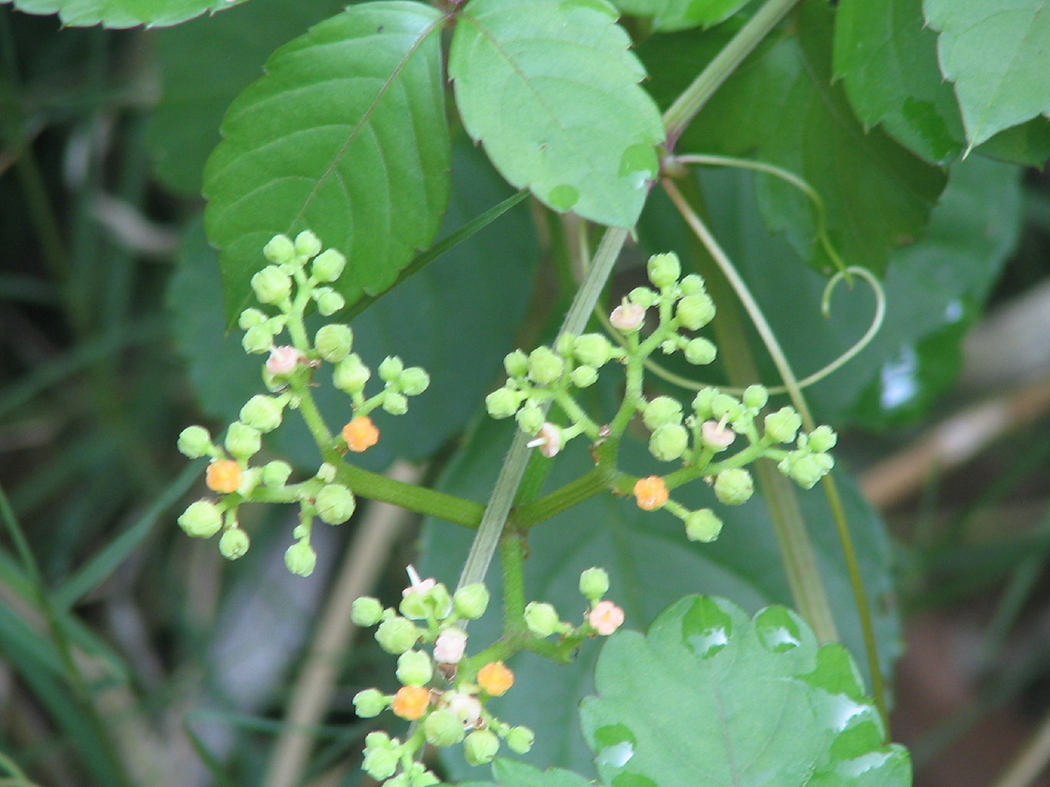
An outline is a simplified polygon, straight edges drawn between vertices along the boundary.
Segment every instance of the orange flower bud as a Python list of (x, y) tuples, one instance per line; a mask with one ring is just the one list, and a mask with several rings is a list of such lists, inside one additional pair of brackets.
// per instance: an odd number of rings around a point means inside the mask
[(430, 695), (429, 690), (421, 686), (414, 686), (410, 685), (401, 687), (394, 696), (391, 705), (392, 711), (398, 716), (407, 720), (416, 720), (423, 716), (429, 704)]
[(354, 452), (362, 452), (377, 443), (379, 438), (379, 431), (368, 416), (359, 416), (354, 418), (342, 428), (342, 435), (349, 449)]
[(513, 672), (500, 661), (488, 663), (480, 669), (477, 676), (478, 685), (489, 694), (493, 696), (499, 696), (503, 694), (513, 685), (514, 679)]
[(662, 477), (656, 476), (651, 476), (637, 480), (635, 484), (633, 490), (638, 506), (644, 510), (652, 510), (660, 508), (667, 502), (669, 495), (666, 485)]
[(206, 486), (213, 491), (221, 493), (231, 493), (236, 491), (240, 485), (241, 475), (241, 468), (235, 460), (214, 460), (208, 467), (206, 473)]

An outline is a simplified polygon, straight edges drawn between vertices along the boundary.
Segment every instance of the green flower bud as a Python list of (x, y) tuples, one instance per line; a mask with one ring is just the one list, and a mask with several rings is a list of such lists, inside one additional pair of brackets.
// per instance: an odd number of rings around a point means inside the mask
[(594, 384), (598, 378), (597, 370), (593, 367), (588, 365), (581, 365), (573, 370), (570, 375), (571, 382), (578, 388), (586, 388)]
[(688, 433), (683, 425), (672, 423), (667, 423), (657, 428), (652, 434), (649, 441), (649, 451), (658, 461), (672, 461), (681, 457), (688, 445)]
[(345, 307), (346, 303), (342, 295), (333, 291), (325, 291), (320, 293), (316, 299), (317, 306), (319, 313), (323, 316), (330, 316), (336, 313)]
[(733, 468), (722, 472), (715, 478), (714, 489), (717, 499), (727, 505), (739, 505), (744, 503), (752, 496), (754, 489), (753, 479), (747, 470), (740, 468)]
[(375, 633), (375, 639), (383, 650), (389, 653), (397, 655), (409, 650), (418, 642), (420, 635), (420, 630), (412, 622), (402, 617), (395, 616), (389, 618), (381, 623)]
[(281, 461), (271, 461), (263, 467), (262, 481), (265, 486), (278, 489), (284, 487), (288, 480), (292, 472), (292, 468), (288, 463)]
[(263, 248), (263, 253), (267, 260), (275, 265), (285, 264), (291, 262), (294, 255), (295, 251), (292, 241), (286, 235), (280, 234), (273, 237)]
[(535, 383), (542, 386), (549, 385), (557, 381), (562, 375), (564, 368), (564, 360), (547, 347), (541, 346), (531, 352), (528, 359), (528, 376)]
[(210, 455), (213, 447), (208, 430), (201, 426), (196, 425), (187, 427), (180, 433), (177, 444), (178, 450), (187, 457), (192, 459)]
[(382, 409), (386, 412), (392, 415), (402, 415), (406, 413), (408, 408), (408, 402), (406, 397), (402, 394), (392, 390), (385, 392), (382, 404)]
[(708, 324), (715, 315), (715, 307), (711, 297), (704, 292), (683, 297), (676, 306), (676, 315), (681, 325), (688, 330), (696, 330)]
[(348, 394), (354, 395), (362, 392), (371, 375), (371, 371), (365, 366), (360, 357), (354, 353), (339, 361), (333, 371), (333, 384), (339, 389)]
[(792, 407), (784, 407), (775, 412), (768, 414), (764, 419), (765, 435), (777, 443), (789, 443), (793, 441), (802, 424), (801, 419), (797, 412)]
[(521, 755), (528, 753), (531, 749), (535, 739), (535, 733), (530, 729), (523, 726), (517, 726), (511, 728), (506, 735), (505, 740), (509, 748), (515, 753)]
[(285, 563), (288, 570), (293, 574), (304, 577), (310, 576), (313, 572), (316, 565), (316, 553), (310, 543), (301, 539), (288, 548), (285, 553)]
[(421, 367), (408, 367), (397, 377), (397, 385), (401, 392), (408, 396), (415, 396), (424, 392), (429, 386), (430, 382), (430, 378), (427, 372)]
[(445, 747), (456, 745), (464, 739), (465, 731), (462, 723), (450, 710), (439, 709), (431, 712), (422, 723), (427, 742), (434, 746)]
[(631, 290), (627, 296), (629, 301), (642, 307), (643, 309), (647, 309), (654, 305), (659, 299), (659, 294), (651, 289), (644, 287), (639, 287)]
[(451, 608), (452, 602), (448, 591), (444, 584), (439, 583), (425, 590), (413, 590), (404, 596), (399, 606), (400, 612), (408, 618), (420, 620), (425, 619), (431, 614), (441, 619), (446, 617)]
[(719, 517), (710, 509), (701, 509), (689, 514), (685, 520), (686, 534), (689, 541), (712, 542), (717, 538), (721, 531), (723, 524)]
[(758, 385), (751, 385), (746, 388), (742, 397), (743, 404), (747, 407), (755, 411), (760, 410), (768, 403), (768, 391), (764, 386)]
[(509, 377), (524, 377), (528, 372), (528, 358), (522, 350), (517, 349), (505, 356), (504, 361), (504, 367)]
[(259, 309), (251, 308), (247, 308), (239, 314), (238, 325), (240, 329), (246, 331), (253, 327), (263, 324), (268, 318), (266, 314)]
[(500, 745), (499, 739), (491, 730), (476, 730), (467, 735), (463, 743), (464, 754), (468, 764), (476, 766), (486, 764), (492, 761), (499, 749)]
[(453, 604), (455, 611), (460, 617), (471, 620), (479, 619), (485, 612), (489, 603), (490, 595), (484, 584), (474, 583), (461, 588), (453, 595)]
[(331, 363), (337, 363), (343, 360), (351, 351), (353, 339), (352, 329), (348, 325), (333, 323), (324, 326), (317, 331), (315, 338), (315, 347), (322, 359)]
[(401, 775), (408, 778), (408, 783), (403, 785), (398, 785), (389, 780), (384, 787), (433, 787), (440, 784), (441, 780), (433, 773), (426, 768), (422, 763), (415, 762), (408, 765), (409, 771)]
[(521, 398), (520, 394), (504, 387), (490, 393), (485, 400), (486, 409), (490, 416), (495, 419), (503, 419), (514, 415), (517, 411)]
[(717, 354), (717, 348), (712, 342), (702, 337), (698, 337), (691, 340), (685, 345), (684, 354), (688, 363), (695, 365), (707, 365), (714, 361)]
[(379, 781), (385, 780), (392, 776), (397, 769), (401, 756), (400, 746), (392, 749), (366, 748), (362, 768), (369, 776)]
[(225, 531), (219, 541), (219, 550), (221, 555), (228, 560), (235, 560), (243, 556), (248, 551), (250, 544), (250, 540), (247, 534), (241, 528), (230, 528)]
[(651, 432), (666, 424), (680, 424), (682, 420), (682, 407), (678, 401), (668, 396), (658, 396), (646, 404), (642, 414), (644, 424)]
[(537, 433), (543, 425), (545, 418), (542, 410), (538, 407), (531, 405), (526, 405), (518, 411), (516, 417), (520, 430), (526, 434), (533, 435)]
[(328, 484), (319, 491), (315, 498), (315, 506), (319, 518), (327, 524), (336, 525), (347, 521), (353, 513), (356, 507), (356, 502), (351, 490), (340, 484)]
[(706, 420), (712, 416), (712, 405), (714, 398), (718, 393), (717, 389), (709, 387), (700, 390), (693, 399), (692, 406), (694, 411), (698, 419), (702, 421)]
[(555, 345), (555, 351), (564, 358), (571, 358), (573, 354), (573, 347), (576, 336), (569, 333), (565, 333), (558, 336)]
[(384, 609), (380, 601), (372, 597), (363, 596), (356, 599), (352, 602), (351, 613), (351, 619), (353, 623), (359, 627), (370, 627), (380, 622)]
[(528, 603), (524, 610), (524, 620), (529, 631), (538, 637), (545, 638), (561, 629), (561, 621), (556, 609), (550, 603), (533, 601)]
[(829, 426), (823, 425), (813, 430), (808, 436), (807, 447), (811, 452), (822, 453), (828, 451), (836, 445), (837, 441), (837, 435)]
[(603, 335), (596, 333), (589, 333), (575, 338), (573, 345), (573, 353), (580, 363), (599, 368), (610, 360), (613, 348), (608, 339)]
[(778, 466), (782, 473), (789, 476), (804, 489), (810, 489), (834, 467), (834, 459), (826, 453), (809, 454), (798, 452), (794, 452), (786, 457)]
[(673, 286), (677, 281), (681, 273), (681, 267), (678, 257), (674, 252), (652, 255), (647, 262), (647, 271), (649, 279), (654, 285), (662, 290)]
[(694, 295), (706, 292), (704, 281), (702, 277), (696, 274), (689, 274), (682, 278), (680, 285), (680, 293), (684, 296)]
[(335, 249), (328, 249), (317, 256), (312, 265), (311, 272), (315, 279), (322, 282), (335, 282), (343, 272), (346, 262), (345, 256)]
[(263, 395), (255, 395), (243, 406), (240, 412), (240, 420), (249, 426), (263, 433), (272, 431), (281, 425), (283, 417), (283, 409), (276, 399)]
[(423, 686), (433, 678), (433, 666), (429, 656), (424, 652), (413, 650), (408, 650), (400, 655), (398, 659), (396, 674), (399, 681), (404, 685)]
[(294, 246), (295, 252), (299, 257), (310, 259), (316, 256), (320, 253), (322, 246), (321, 242), (315, 234), (309, 230), (305, 230), (296, 237)]
[(181, 528), (191, 537), (204, 538), (209, 538), (220, 530), (222, 522), (221, 512), (215, 504), (207, 500), (200, 500), (191, 504), (177, 520)]
[(251, 286), (259, 302), (266, 304), (276, 304), (282, 302), (290, 296), (292, 283), (291, 278), (276, 266), (270, 265), (257, 272), (251, 279)]
[(387, 356), (380, 364), (377, 371), (380, 378), (385, 382), (392, 382), (396, 381), (404, 369), (403, 363), (399, 357), (395, 356)]
[(386, 697), (378, 690), (374, 688), (370, 688), (359, 692), (353, 697), (353, 702), (357, 716), (361, 718), (372, 718), (378, 715), (388, 706), (389, 702)]
[(232, 456), (238, 459), (247, 459), (259, 451), (261, 447), (261, 435), (258, 429), (240, 421), (236, 421), (229, 425), (223, 444)]
[(609, 589), (609, 577), (607, 572), (603, 569), (599, 567), (593, 567), (583, 571), (580, 576), (579, 585), (579, 590), (584, 597), (593, 602), (596, 602), (602, 598)]
[(726, 418), (730, 423), (736, 420), (742, 415), (742, 407), (739, 401), (730, 395), (722, 393), (716, 393), (712, 399), (711, 404), (712, 416), (716, 419)]
[(260, 354), (268, 352), (273, 344), (275, 335), (267, 323), (249, 327), (242, 338), (242, 347), (246, 353), (253, 354)]

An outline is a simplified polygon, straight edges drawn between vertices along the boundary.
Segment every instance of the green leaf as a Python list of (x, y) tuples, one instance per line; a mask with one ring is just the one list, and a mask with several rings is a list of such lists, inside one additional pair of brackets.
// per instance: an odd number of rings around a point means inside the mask
[(262, 74), (263, 64), (277, 47), (306, 32), (309, 26), (343, 10), (346, 4), (343, 0), (321, 0), (305, 3), (276, 0), (252, 0), (216, 17), (199, 20), (158, 32), (155, 37), (157, 59), (162, 85), (160, 101), (153, 111), (148, 139), (154, 171), (166, 186), (182, 194), (198, 194), (201, 188), (201, 176), (208, 156), (220, 141), (219, 129), (224, 113), (237, 96)]
[(665, 139), (659, 113), (650, 96), (637, 84), (646, 73), (629, 49), (628, 34), (615, 23), (616, 10), (604, 0), (470, 0), (459, 17), (449, 56), (449, 73), (454, 82), (456, 102), (468, 133), (481, 142), (498, 170), (514, 187), (528, 187), (541, 201), (559, 212), (573, 211), (581, 216), (609, 226), (633, 227), (658, 168), (655, 146)]
[(920, 0), (842, 0), (835, 15), (834, 74), (843, 81), (850, 103), (860, 120), (868, 127), (881, 123), (889, 135), (928, 162), (944, 166), (962, 151), (962, 121), (952, 88), (942, 78), (937, 64), (936, 34), (925, 26)]
[[(776, 543), (764, 504), (757, 498), (738, 508), (717, 504), (708, 485), (696, 482), (676, 490), (674, 498), (690, 509), (713, 505), (726, 523), (721, 538), (707, 546), (687, 541), (682, 522), (666, 512), (644, 512), (631, 501), (603, 493), (530, 530), (525, 575), (526, 598), (553, 602), (564, 620), (580, 621), (587, 604), (578, 591), (579, 572), (594, 565), (606, 567), (613, 581), (607, 597), (626, 609), (628, 628), (645, 628), (663, 607), (684, 595), (697, 591), (730, 597), (751, 611), (773, 603), (790, 603), (790, 592), (780, 564)], [(576, 702), (589, 691), (597, 643), (585, 643), (573, 664), (558, 666), (525, 652), (510, 662), (517, 678), (514, 689), (491, 703), (494, 713), (510, 725), (525, 724), (538, 732), (533, 749), (524, 759), (536, 765), (565, 767), (585, 775), (592, 773), (591, 755), (577, 730)], [(837, 473), (872, 606), (884, 674), (898, 654), (899, 630), (894, 606), (889, 547), (882, 524), (844, 473)], [(824, 498), (819, 490), (799, 493), (800, 504), (810, 530), (840, 633), (854, 653), (863, 654), (862, 638), (839, 545)], [(495, 423), (486, 418), (460, 452), (439, 488), (481, 501), (486, 499), (511, 436), (506, 422)], [(424, 524), (422, 550), (424, 575), (454, 582), (474, 532), (430, 519)], [(554, 460), (546, 491), (572, 480), (594, 466), (585, 446), (575, 440)], [(644, 446), (631, 440), (625, 442), (619, 465), (631, 473), (666, 472), (669, 465), (656, 465)], [(499, 604), (493, 603), (489, 614), (470, 628), (472, 653), (500, 635)], [(477, 777), (461, 757), (447, 756), (451, 774), (457, 778)], [(592, 403), (596, 417), (615, 406), (609, 390), (597, 393), (605, 404)], [(500, 586), (494, 568), (489, 577), (489, 587)]]
[[(112, 28), (126, 28), (144, 25), (155, 27), (174, 25), (207, 12), (212, 14), (232, 7), (245, 0), (12, 0), (14, 8), (26, 13), (42, 15), (58, 14), (64, 26), (90, 26), (98, 24)], [(0, 0), (0, 4), (8, 4), (11, 0)]]
[(350, 305), (363, 293), (375, 295), (390, 286), (418, 249), (427, 247), (436, 234), (448, 199), (449, 140), (445, 113), (440, 49), (441, 13), (420, 3), (383, 0), (349, 8), (277, 51), (266, 65), (267, 75), (241, 94), (228, 111), (221, 127), (224, 138), (209, 160), (204, 175), (204, 192), (210, 201), (205, 216), (208, 237), (220, 250), (227, 319), (230, 323), (247, 301), (250, 277), (265, 264), (260, 249), (276, 234), (312, 229), (325, 245), (345, 253), (349, 265), (336, 286)]
[(748, 0), (616, 0), (617, 7), (625, 14), (643, 17), (652, 17), (652, 30), (657, 31), (672, 31), (698, 27), (708, 27), (719, 23), (727, 19), (746, 4)]
[[(797, 35), (784, 37), (775, 44), (759, 50), (723, 85), (678, 142), (675, 151), (748, 156), (784, 167), (806, 180), (823, 198), (831, 240), (847, 264), (861, 265), (881, 273), (887, 265), (890, 250), (919, 237), (945, 181), (943, 173), (912, 155), (876, 127), (867, 133), (854, 116), (841, 86), (831, 84), (831, 12), (823, 2), (806, 3), (799, 8)], [(771, 229), (785, 232), (794, 247), (819, 270), (831, 267), (816, 238), (815, 213), (808, 199), (792, 186), (769, 176), (759, 179), (759, 199), (763, 215)], [(717, 50), (724, 35), (718, 28), (708, 33), (692, 32), (659, 38), (642, 54), (654, 77), (653, 93), (668, 104), (681, 87), (683, 63), (691, 61), (694, 69), (702, 68)]]
[(492, 766), (493, 774), (500, 787), (590, 787), (590, 781), (573, 772), (555, 768), (548, 769), (543, 771), (518, 761), (500, 758), (494, 761)]
[[(371, 469), (382, 469), (395, 457), (424, 458), (465, 425), (487, 387), (499, 373), (503, 355), (508, 352), (529, 299), (537, 245), (525, 205), (519, 205), (390, 292), (352, 321), (355, 349), (373, 369), (386, 355), (399, 355), (408, 365), (421, 365), (431, 372), (431, 387), (421, 396), (412, 398), (407, 415), (395, 417), (380, 413), (374, 416), (383, 436), (378, 445), (353, 460)], [(169, 289), (168, 302), (175, 315), (176, 342), (189, 367), (189, 376), (202, 409), (221, 422), (233, 421), (246, 400), (261, 391), (260, 356), (247, 357), (240, 346), (240, 330), (225, 336), (218, 265), (215, 252), (207, 245), (199, 224), (187, 231), (178, 269)], [(442, 235), (453, 231), (511, 193), (478, 150), (465, 141), (455, 148), (453, 179), (455, 187)], [(317, 450), (295, 415), (275, 434), (276, 448), (301, 467), (317, 466)], [(328, 369), (319, 373), (315, 396), (330, 426), (338, 429), (347, 413), (348, 398), (331, 387)]]
[(767, 607), (750, 619), (742, 609), (725, 599), (694, 596), (681, 599), (659, 615), (646, 636), (630, 631), (613, 634), (598, 659), (596, 681), (598, 696), (586, 699), (581, 707), (581, 722), (605, 784), (662, 786), (702, 784), (709, 787), (796, 787), (803, 784), (824, 787), (910, 787), (911, 781), (910, 757), (902, 746), (881, 744), (885, 731), (876, 707), (864, 695), (854, 663), (839, 644), (820, 646), (802, 619), (785, 607)]
[(1006, 5), (978, 0), (924, 0), (925, 18), (929, 25), (940, 32), (937, 48), (941, 72), (945, 78), (954, 82), (969, 146), (979, 145), (997, 132), (1041, 115), (1050, 116), (1050, 82), (1047, 78), (1047, 52), (1050, 47), (1050, 8), (1044, 0), (1016, 0)]

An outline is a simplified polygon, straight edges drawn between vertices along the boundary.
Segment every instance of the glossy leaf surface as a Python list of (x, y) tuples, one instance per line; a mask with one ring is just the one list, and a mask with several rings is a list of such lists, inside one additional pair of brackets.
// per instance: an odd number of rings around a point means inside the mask
[(25, 13), (43, 15), (57, 14), (65, 26), (92, 26), (98, 24), (112, 28), (127, 28), (141, 25), (158, 26), (174, 25), (205, 13), (215, 13), (234, 6), (244, 0), (12, 0), (0, 0), (2, 4), (11, 3), (13, 7)]
[(424, 4), (383, 0), (353, 7), (329, 19), (281, 49), (266, 63), (267, 74), (242, 94), (229, 109), (222, 124), (223, 140), (209, 159), (204, 177), (204, 192), (209, 201), (205, 219), (209, 239), (220, 249), (227, 318), (231, 323), (246, 302), (250, 277), (266, 263), (258, 251), (277, 233), (295, 234), (310, 227), (327, 247), (336, 248), (348, 257), (347, 269), (336, 286), (351, 305), (362, 293), (377, 294), (393, 283), (399, 270), (435, 237), (448, 199), (449, 142), (444, 102), (440, 44), (441, 15)]
[(747, 0), (616, 0), (617, 7), (626, 14), (636, 16), (652, 18), (652, 30), (657, 31), (672, 31), (698, 27), (706, 27), (722, 22), (746, 4)]
[[(771, 603), (791, 603), (765, 505), (757, 498), (738, 508), (719, 505), (707, 485), (696, 482), (676, 490), (674, 498), (690, 509), (714, 505), (726, 524), (720, 539), (711, 545), (686, 541), (682, 522), (666, 512), (643, 512), (632, 501), (605, 492), (531, 529), (528, 537), (529, 557), (525, 562), (525, 598), (552, 602), (564, 620), (580, 622), (586, 605), (578, 590), (579, 572), (594, 565), (606, 567), (613, 581), (608, 597), (626, 610), (628, 628), (645, 628), (663, 607), (684, 595), (699, 592), (728, 596), (752, 611)], [(511, 661), (517, 679), (513, 690), (492, 702), (493, 711), (506, 722), (544, 730), (524, 759), (536, 765), (565, 767), (588, 776), (593, 772), (592, 755), (579, 734), (574, 701), (588, 693), (598, 642), (588, 642), (571, 665), (555, 665), (526, 652)], [(888, 672), (897, 654), (899, 630), (892, 600), (889, 546), (881, 523), (844, 474), (838, 474), (872, 606), (884, 672)], [(854, 653), (863, 654), (861, 635), (841, 554), (820, 489), (799, 494), (803, 514), (809, 525), (840, 633)], [(440, 488), (484, 502), (510, 439), (510, 430), (486, 418), (463, 448)], [(423, 529), (423, 574), (454, 582), (474, 531), (428, 519)], [(572, 480), (593, 466), (584, 446), (575, 442), (553, 461), (547, 491)], [(620, 465), (629, 473), (667, 472), (671, 465), (654, 462), (643, 445), (630, 440), (624, 444)], [(481, 647), (500, 634), (499, 604), (493, 603), (487, 616), (470, 627), (471, 648)], [(449, 757), (454, 778), (477, 778), (478, 771)], [(612, 409), (614, 403), (607, 398), (587, 405)], [(490, 587), (498, 587), (498, 568), (489, 573)]]
[(864, 695), (855, 666), (845, 649), (832, 643), (819, 648), (813, 633), (797, 615), (783, 607), (766, 607), (750, 619), (742, 609), (725, 599), (694, 596), (681, 599), (658, 616), (646, 636), (630, 631), (616, 633), (603, 648), (596, 669), (597, 697), (586, 698), (581, 707), (581, 722), (604, 783), (672, 787), (795, 787), (802, 784), (826, 787), (910, 787), (910, 759), (904, 747), (882, 744), (884, 729), (876, 708)]
[(220, 141), (219, 128), (226, 110), (238, 95), (262, 74), (263, 65), (277, 47), (306, 32), (309, 26), (343, 10), (346, 4), (343, 0), (320, 0), (308, 3), (289, 3), (282, 0), (253, 0), (220, 15), (194, 21), (157, 32), (155, 39), (162, 89), (160, 100), (153, 113), (148, 139), (155, 172), (166, 186), (180, 193), (197, 195), (201, 188), (202, 172), (208, 156)]
[(631, 40), (616, 23), (617, 11), (603, 0), (470, 0), (459, 17), (449, 57), (449, 73), (454, 82), (456, 103), (468, 133), (481, 143), (498, 170), (514, 187), (528, 187), (540, 200), (559, 212), (571, 211), (601, 224), (628, 227), (635, 223), (659, 166), (654, 146), (664, 140), (662, 124), (655, 103), (638, 84), (646, 72), (628, 48)]
[(1008, 3), (994, 3), (983, 0), (924, 0), (925, 19), (938, 32), (938, 54), (941, 71), (945, 78), (954, 82), (969, 145), (977, 145), (993, 136), (997, 132), (1041, 115), (1050, 117), (1050, 82), (1047, 78), (1047, 53), (1050, 49), (1050, 8), (1044, 0), (1014, 0)]

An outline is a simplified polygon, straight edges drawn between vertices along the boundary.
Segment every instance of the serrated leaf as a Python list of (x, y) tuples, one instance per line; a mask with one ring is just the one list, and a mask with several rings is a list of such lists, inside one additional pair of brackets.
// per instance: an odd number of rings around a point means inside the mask
[(803, 784), (824, 787), (910, 787), (911, 762), (904, 747), (883, 744), (884, 727), (874, 704), (864, 697), (855, 666), (840, 644), (820, 646), (804, 621), (786, 607), (767, 607), (750, 619), (742, 609), (726, 599), (694, 596), (681, 599), (657, 616), (646, 637), (631, 631), (617, 632), (604, 646), (595, 671), (598, 696), (585, 699), (581, 707), (581, 725), (595, 756), (603, 782), (656, 787), (796, 787)]
[(939, 32), (937, 49), (942, 75), (954, 83), (970, 148), (987, 140), (997, 132), (1041, 115), (1050, 116), (1050, 82), (1047, 78), (1047, 53), (1050, 49), (1050, 8), (1045, 0), (1015, 0), (1009, 4), (991, 3), (986, 0), (923, 0), (926, 22)]
[[(382, 469), (398, 456), (421, 459), (433, 453), (448, 437), (463, 428), (484, 392), (500, 371), (502, 356), (508, 352), (529, 298), (537, 245), (525, 205), (519, 205), (380, 299), (352, 321), (355, 349), (373, 369), (386, 355), (398, 355), (409, 365), (421, 365), (431, 373), (431, 386), (423, 395), (412, 398), (406, 416), (374, 415), (383, 435), (378, 445), (353, 460), (370, 469)], [(260, 356), (247, 357), (240, 347), (241, 331), (235, 330), (225, 337), (217, 257), (198, 224), (189, 229), (169, 291), (178, 348), (188, 364), (191, 383), (203, 411), (223, 424), (235, 419), (247, 398), (261, 391)], [(509, 194), (509, 190), (480, 154), (465, 140), (456, 149), (453, 179), (456, 185), (442, 234), (454, 230)], [(317, 464), (317, 448), (295, 415), (275, 433), (273, 445), (290, 461), (306, 469)], [(328, 370), (318, 373), (317, 403), (331, 426), (337, 429), (347, 412), (348, 399), (332, 387)]]
[(31, 14), (43, 15), (58, 14), (64, 26), (90, 26), (98, 24), (111, 28), (127, 28), (142, 25), (157, 27), (174, 25), (205, 13), (215, 13), (232, 7), (245, 0), (0, 0), (0, 4), (10, 3), (20, 11)]
[(681, 30), (696, 27), (708, 27), (719, 23), (727, 19), (746, 4), (749, 0), (616, 0), (617, 7), (624, 13), (629, 15), (652, 18), (652, 30), (663, 32)]
[[(564, 620), (580, 621), (586, 605), (578, 590), (580, 571), (595, 565), (606, 567), (612, 578), (609, 598), (626, 609), (628, 628), (644, 628), (662, 608), (683, 595), (698, 591), (730, 597), (752, 611), (771, 603), (790, 603), (790, 592), (780, 565), (777, 547), (764, 504), (757, 498), (738, 508), (719, 505), (707, 485), (697, 482), (675, 490), (675, 499), (690, 509), (714, 505), (725, 523), (722, 535), (714, 544), (702, 545), (687, 541), (681, 521), (665, 512), (643, 512), (631, 501), (603, 493), (528, 531), (529, 558), (525, 563), (525, 598), (553, 602)], [(587, 775), (593, 772), (590, 753), (578, 731), (575, 702), (590, 691), (591, 672), (597, 653), (597, 643), (586, 643), (571, 665), (555, 665), (530, 654), (522, 654), (511, 662), (517, 679), (513, 691), (490, 701), (493, 712), (508, 724), (525, 724), (540, 733), (526, 761), (543, 766), (557, 765)], [(837, 473), (872, 606), (883, 669), (887, 674), (897, 654), (899, 631), (892, 599), (889, 546), (880, 520), (843, 473)], [(800, 504), (816, 548), (821, 573), (826, 582), (839, 631), (854, 653), (863, 653), (862, 639), (841, 554), (823, 495), (818, 491), (800, 492)], [(507, 424), (484, 421), (461, 450), (440, 488), (480, 501), (486, 499), (511, 436)], [(428, 519), (423, 528), (422, 557), (423, 575), (453, 582), (468, 551), (473, 531)], [(547, 490), (573, 480), (594, 466), (585, 448), (576, 441), (554, 459)], [(667, 472), (668, 464), (656, 465), (643, 445), (626, 439), (620, 464), (630, 473)], [(471, 626), (471, 639), (481, 646), (496, 638), (501, 630), (497, 603), (491, 604), (495, 611)], [(457, 778), (476, 777), (476, 772), (454, 753), (447, 757), (450, 773)], [(494, 568), (489, 577), (489, 587), (499, 587)], [(612, 411), (607, 391), (605, 405)]]
[(922, 14), (922, 0), (842, 0), (835, 14), (834, 71), (836, 78), (842, 78), (848, 98), (859, 119), (867, 126), (881, 124), (892, 137), (928, 162), (943, 166), (961, 152), (963, 132), (962, 121), (952, 87), (942, 79), (937, 63), (936, 34), (926, 26)]
[(559, 212), (573, 211), (580, 216), (609, 226), (631, 227), (636, 220), (659, 168), (655, 148), (665, 136), (656, 104), (638, 84), (646, 73), (630, 50), (627, 33), (615, 23), (616, 10), (604, 0), (470, 0), (458, 19), (449, 55), (449, 73), (454, 82), (456, 102), (466, 129), (475, 140), (480, 140), (497, 169), (514, 187), (528, 187), (538, 199)]
[(231, 321), (247, 301), (250, 277), (265, 264), (259, 251), (275, 233), (295, 234), (309, 227), (326, 246), (344, 252), (349, 264), (337, 287), (350, 305), (363, 293), (378, 294), (391, 284), (416, 251), (427, 246), (435, 236), (448, 199), (449, 139), (445, 115), (440, 45), (441, 13), (420, 3), (382, 0), (350, 8), (278, 50), (265, 66), (268, 74), (243, 93), (228, 110), (222, 126), (223, 140), (209, 159), (204, 176), (204, 192), (209, 201), (205, 216), (208, 238), (220, 249), (227, 318)]
[[(847, 264), (862, 265), (880, 273), (885, 269), (890, 249), (918, 239), (946, 179), (942, 171), (926, 164), (876, 128), (867, 133), (854, 116), (842, 88), (831, 83), (831, 12), (823, 2), (807, 2), (799, 8), (797, 35), (783, 37), (776, 44), (760, 50), (723, 85), (678, 142), (675, 151), (748, 156), (784, 167), (805, 179), (824, 200), (830, 239)], [(815, 214), (811, 203), (797, 189), (771, 177), (762, 177), (759, 187), (760, 206), (769, 227), (786, 233), (794, 247), (819, 270), (831, 267), (816, 238)], [(654, 77), (654, 93), (668, 103), (680, 88), (682, 63), (692, 58), (699, 69), (713, 56), (722, 35), (717, 28), (709, 33), (693, 32), (657, 40), (642, 54)]]
[(196, 20), (156, 33), (156, 51), (162, 86), (161, 97), (152, 114), (148, 139), (154, 171), (166, 186), (180, 193), (197, 195), (201, 188), (201, 177), (207, 157), (220, 141), (219, 129), (224, 113), (237, 96), (262, 74), (263, 64), (277, 47), (306, 32), (309, 26), (343, 10), (346, 0), (321, 0), (305, 3), (276, 0), (253, 0), (212, 18)]

